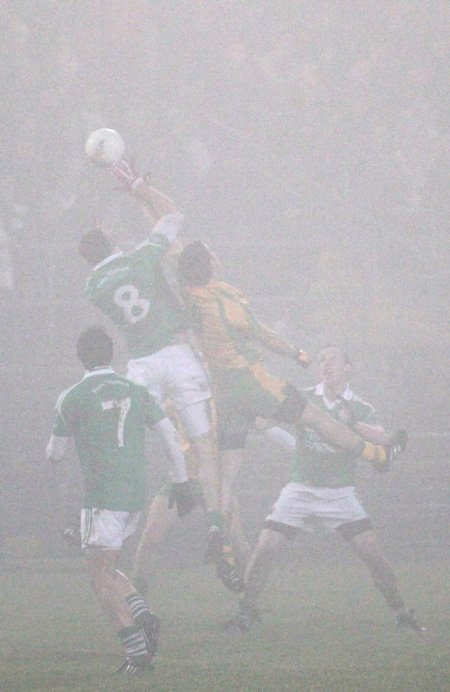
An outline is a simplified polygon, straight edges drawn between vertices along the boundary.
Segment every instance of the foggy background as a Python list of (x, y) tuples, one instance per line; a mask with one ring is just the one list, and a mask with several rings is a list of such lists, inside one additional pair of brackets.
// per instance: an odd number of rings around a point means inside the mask
[[(448, 515), (448, 313), (449, 221), (448, 168), (450, 142), (449, 83), (450, 6), (447, 0), (378, 0), (377, 4), (348, 1), (180, 0), (89, 0), (0, 0), (2, 58), (0, 235), (2, 528), (7, 556), (57, 555), (64, 551), (58, 536), (66, 521), (67, 506), (79, 502), (74, 454), (59, 471), (47, 468), (44, 457), (56, 395), (83, 375), (73, 351), (78, 331), (101, 319), (83, 297), (87, 268), (77, 254), (78, 239), (96, 214), (114, 229), (126, 225), (138, 240), (146, 234), (145, 220), (136, 201), (114, 190), (114, 180), (88, 162), (83, 149), (88, 134), (101, 126), (119, 130), (140, 171), (151, 173), (152, 182), (185, 208), (190, 236), (206, 240), (223, 261), (224, 279), (239, 286), (251, 300), (259, 317), (313, 355), (329, 340), (347, 345), (354, 365), (353, 387), (375, 405), (389, 428), (407, 427), (412, 441), (393, 473), (381, 477), (362, 467), (360, 496), (382, 524), (378, 529), (388, 546), (428, 560), (445, 548), (445, 519)], [(251, 538), (288, 476), (289, 462), (280, 451), (253, 439), (240, 488)], [(276, 357), (267, 358), (274, 370), (304, 387), (315, 378)], [(127, 356), (119, 338), (115, 366), (123, 373)], [(150, 483), (155, 488), (165, 473), (157, 467)]]

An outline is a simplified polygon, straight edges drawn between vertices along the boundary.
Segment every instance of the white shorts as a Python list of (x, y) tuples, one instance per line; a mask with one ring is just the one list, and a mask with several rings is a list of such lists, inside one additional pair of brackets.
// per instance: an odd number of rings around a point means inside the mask
[(95, 508), (89, 509), (83, 508), (81, 511), (81, 549), (121, 550), (122, 546), (126, 539), (135, 533), (141, 513), (137, 512), (115, 511)]
[(326, 488), (308, 486), (297, 482), (291, 482), (283, 488), (279, 497), (266, 520), (288, 525), (312, 533), (317, 526), (321, 526), (329, 530), (333, 530), (344, 524), (366, 519), (368, 516), (356, 497), (354, 487)]
[(175, 344), (164, 348), (154, 354), (141, 358), (128, 361), (127, 378), (146, 387), (162, 408), (167, 399), (171, 400), (175, 409), (179, 410), (199, 402), (211, 399), (212, 395), (206, 375), (193, 350), (189, 344)]

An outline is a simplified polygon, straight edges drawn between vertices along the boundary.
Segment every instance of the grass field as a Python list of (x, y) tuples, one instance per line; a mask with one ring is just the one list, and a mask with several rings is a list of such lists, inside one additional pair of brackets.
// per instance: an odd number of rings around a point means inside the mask
[(450, 688), (450, 629), (448, 576), (449, 562), (410, 565), (395, 564), (407, 600), (416, 607), (427, 630), (424, 636), (395, 628), (382, 602), (359, 564), (340, 564), (303, 568), (294, 560), (276, 571), (265, 595), (263, 622), (246, 634), (223, 632), (220, 624), (234, 613), (237, 598), (226, 591), (213, 576), (209, 567), (200, 565), (197, 572), (191, 569), (168, 571), (162, 567), (154, 579), (150, 604), (163, 621), (159, 653), (153, 670), (140, 677), (123, 678), (112, 674), (124, 658), (120, 647), (99, 610), (79, 561), (70, 560), (0, 571), (0, 591), (2, 595), (0, 691), (5, 692), (114, 692), (124, 690), (151, 690), (157, 692), (448, 692)]

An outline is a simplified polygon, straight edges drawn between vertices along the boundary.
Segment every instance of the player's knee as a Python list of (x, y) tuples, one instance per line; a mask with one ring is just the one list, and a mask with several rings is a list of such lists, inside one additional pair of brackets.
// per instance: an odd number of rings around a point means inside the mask
[(373, 531), (371, 522), (368, 516), (360, 519), (342, 524), (335, 530), (347, 541), (351, 542), (356, 549), (365, 550), (369, 550), (377, 545), (376, 537)]
[[(286, 536), (284, 531), (279, 531), (276, 527), (268, 526), (269, 522), (266, 522), (265, 528), (261, 531), (256, 549), (256, 553), (262, 556), (270, 557), (277, 552), (284, 542)], [(271, 524), (276, 524), (276, 522), (271, 522)]]
[(281, 422), (294, 424), (299, 422), (303, 415), (308, 402), (304, 396), (299, 391), (292, 387), (276, 413), (274, 416), (275, 419)]

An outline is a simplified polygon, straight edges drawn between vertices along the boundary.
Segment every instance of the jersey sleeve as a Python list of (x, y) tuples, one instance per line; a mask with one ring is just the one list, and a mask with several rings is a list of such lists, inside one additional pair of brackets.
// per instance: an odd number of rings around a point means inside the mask
[(150, 238), (153, 239), (162, 237), (169, 246), (176, 238), (184, 222), (184, 214), (180, 212), (164, 215), (156, 224), (153, 229)]
[(70, 437), (72, 433), (72, 426), (70, 409), (70, 405), (67, 398), (67, 391), (64, 391), (57, 400), (53, 416), (52, 435), (59, 437)]
[(164, 215), (154, 228), (150, 236), (139, 245), (136, 248), (131, 254), (134, 261), (141, 269), (146, 267), (151, 269), (161, 262), (165, 253), (169, 248), (175, 238), (181, 223), (179, 219), (171, 217), (180, 217), (184, 218), (182, 214), (176, 214)]
[(135, 249), (133, 254), (145, 252), (151, 249), (154, 255), (161, 257), (174, 241), (177, 235), (180, 230), (184, 220), (184, 214), (177, 212), (178, 213), (164, 215), (157, 223), (154, 227), (149, 237)]

